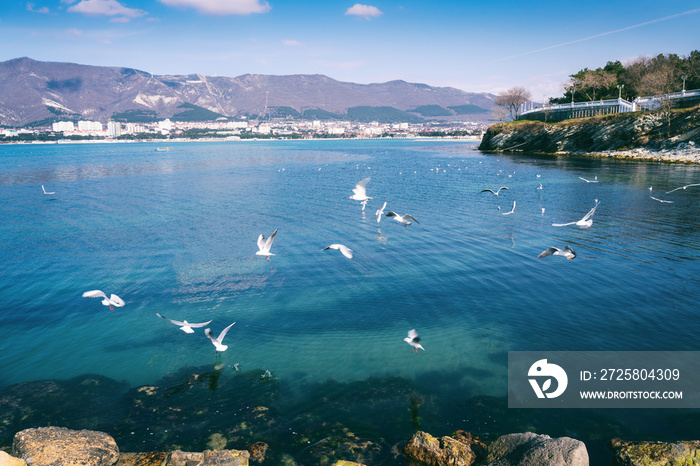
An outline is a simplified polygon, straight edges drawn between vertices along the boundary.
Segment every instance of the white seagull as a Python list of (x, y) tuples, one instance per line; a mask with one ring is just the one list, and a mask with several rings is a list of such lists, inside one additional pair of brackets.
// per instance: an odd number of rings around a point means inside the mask
[(501, 190), (506, 190), (509, 188), (505, 187), (501, 187), (496, 191), (495, 192), (491, 189), (484, 189), (479, 192), (490, 192), (496, 196), (498, 196)]
[(42, 190), (44, 195), (53, 195), (56, 193), (54, 192), (47, 192), (44, 187), (44, 185), (42, 185)]
[(326, 250), (330, 249), (339, 250), (343, 255), (349, 259), (353, 259), (353, 255), (352, 250), (345, 246), (341, 244), (332, 244), (327, 247), (323, 249)]
[(418, 348), (425, 350), (420, 343), (421, 340), (416, 330), (412, 329), (408, 331), (408, 336), (402, 340), (414, 348), (411, 351), (417, 353)]
[(674, 201), (665, 200), (657, 198), (653, 196), (650, 196), (650, 198), (659, 202), (664, 203), (673, 203)]
[(110, 310), (114, 310), (114, 307), (122, 307), (126, 304), (118, 295), (113, 294), (108, 298), (105, 293), (99, 290), (90, 290), (92, 291), (87, 291), (82, 294), (82, 297), (95, 298), (103, 298), (102, 304), (110, 307)]
[(256, 255), (267, 256), (267, 260), (270, 261), (270, 256), (275, 254), (270, 253), (271, 246), (274, 238), (277, 232), (277, 228), (266, 241), (263, 235), (264, 234), (260, 234), (258, 238), (257, 243), (259, 249), (256, 253)]
[(555, 247), (551, 247), (547, 249), (538, 255), (537, 258), (541, 258), (552, 255), (560, 255), (565, 257), (569, 260), (573, 260), (576, 256), (576, 254), (570, 246), (566, 245), (563, 250), (561, 250)]
[(222, 342), (224, 338), (229, 330), (237, 322), (234, 322), (222, 331), (217, 338), (214, 338), (210, 328), (206, 328), (204, 332), (208, 338), (212, 341), (212, 343), (215, 347), (217, 352), (221, 351), (221, 352), (225, 351), (228, 347), (227, 345), (223, 345)]
[(596, 203), (594, 207), (581, 219), (575, 222), (571, 222), (562, 224), (552, 224), (552, 226), (559, 227), (571, 225), (576, 225), (581, 227), (588, 228), (592, 225), (593, 221), (591, 218), (599, 204), (598, 200), (596, 198)]
[(598, 183), (597, 176), (595, 176), (594, 180), (589, 180), (579, 176), (580, 179), (588, 183)]
[(377, 221), (379, 223), (384, 212), (384, 210), (387, 204), (385, 201), (381, 208), (376, 211)]
[(367, 201), (371, 199), (371, 198), (367, 196), (366, 191), (366, 185), (370, 180), (370, 176), (358, 182), (353, 190), (353, 195), (348, 198), (354, 200), (362, 201), (363, 205), (363, 212)]
[(696, 186), (700, 186), (700, 183), (696, 183), (698, 184), (691, 184), (679, 187), (665, 193), (668, 194), (677, 190), (681, 189), (685, 190), (686, 188)]
[(392, 217), (397, 221), (401, 223), (406, 227), (412, 223), (407, 219), (411, 219), (417, 223), (419, 223), (415, 218), (408, 214), (400, 215), (392, 211), (390, 211), (385, 214), (388, 217)]
[(513, 206), (511, 210), (511, 211), (503, 213), (502, 214), (502, 215), (506, 215), (513, 214), (514, 212), (515, 207), (516, 205), (516, 201), (513, 202)]
[(185, 320), (181, 322), (167, 318), (159, 313), (156, 313), (156, 315), (174, 324), (179, 326), (182, 331), (189, 334), (194, 333), (192, 327), (196, 328), (200, 328), (210, 324), (213, 320), (203, 323), (189, 323)]

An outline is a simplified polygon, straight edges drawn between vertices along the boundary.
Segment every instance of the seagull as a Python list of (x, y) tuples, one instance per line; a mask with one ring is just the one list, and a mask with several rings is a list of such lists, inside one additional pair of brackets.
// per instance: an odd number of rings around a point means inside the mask
[(658, 201), (662, 203), (672, 203), (675, 201), (664, 200), (657, 198), (653, 196), (650, 196), (651, 199)]
[(87, 291), (82, 294), (82, 297), (95, 298), (103, 298), (102, 304), (109, 307), (113, 311), (115, 306), (118, 307), (122, 307), (126, 304), (118, 295), (113, 294), (108, 298), (105, 293), (99, 290), (90, 290), (92, 291)]
[(684, 186), (679, 187), (665, 193), (668, 194), (675, 191), (680, 189), (684, 189), (684, 190), (689, 187), (698, 186), (700, 186), (700, 183), (696, 183), (698, 184), (691, 184)]
[(593, 215), (596, 209), (599, 204), (598, 200), (596, 198), (596, 203), (594, 207), (581, 219), (575, 222), (571, 222), (563, 224), (552, 224), (552, 226), (559, 227), (571, 225), (576, 225), (581, 227), (588, 228), (592, 225), (593, 221), (590, 217)]
[(53, 195), (56, 193), (54, 192), (47, 192), (44, 187), (44, 185), (42, 185), (42, 190), (44, 195)]
[(565, 257), (569, 260), (573, 260), (576, 256), (576, 254), (570, 246), (566, 245), (563, 250), (561, 250), (555, 247), (551, 247), (547, 249), (538, 255), (537, 258), (541, 258), (552, 255), (560, 255)]
[(263, 235), (264, 234), (260, 234), (258, 238), (257, 243), (259, 250), (255, 253), (258, 255), (267, 256), (267, 260), (270, 261), (270, 256), (275, 254), (270, 253), (270, 249), (274, 238), (277, 232), (277, 228), (266, 241)]
[(594, 180), (589, 180), (579, 176), (580, 179), (588, 183), (598, 183), (597, 176), (595, 176)]
[(511, 210), (511, 211), (504, 213), (502, 213), (502, 215), (506, 215), (513, 214), (514, 212), (515, 207), (516, 205), (516, 201), (513, 202), (513, 206)]
[(203, 327), (211, 323), (213, 320), (203, 323), (189, 323), (185, 320), (181, 322), (167, 318), (159, 313), (156, 313), (156, 315), (174, 324), (179, 326), (182, 331), (189, 334), (194, 333), (193, 327), (198, 328)]
[(412, 353), (413, 352), (417, 353), (418, 348), (425, 350), (420, 343), (421, 340), (416, 330), (412, 329), (412, 330), (408, 331), (408, 336), (405, 338), (403, 340), (413, 347)]
[(538, 187), (535, 189), (539, 190), (542, 190), (543, 188), (542, 184), (540, 183)]
[(363, 211), (367, 201), (372, 199), (366, 195), (366, 185), (370, 180), (370, 176), (358, 182), (353, 190), (353, 195), (348, 198), (349, 199), (361, 201), (363, 202)]
[(223, 345), (222, 342), (229, 329), (237, 322), (234, 322), (222, 331), (217, 338), (214, 338), (210, 328), (206, 328), (204, 332), (208, 338), (213, 342), (211, 343), (215, 346), (217, 353), (218, 351), (225, 352), (228, 347), (227, 345)]
[(386, 207), (387, 203), (385, 201), (381, 208), (376, 211), (377, 221), (379, 223), (384, 212), (384, 208)]
[(479, 192), (490, 192), (496, 196), (498, 196), (501, 190), (506, 190), (509, 188), (505, 187), (501, 187), (496, 191), (495, 192), (491, 189), (484, 189)]
[(323, 249), (326, 250), (331, 249), (338, 250), (346, 257), (349, 259), (353, 259), (353, 255), (352, 250), (341, 244), (331, 244), (331, 245)]
[(419, 223), (415, 218), (408, 214), (401, 215), (401, 216), (392, 211), (390, 211), (385, 214), (388, 217), (394, 217), (395, 220), (401, 223), (406, 227), (412, 223), (407, 219), (411, 219), (417, 223)]

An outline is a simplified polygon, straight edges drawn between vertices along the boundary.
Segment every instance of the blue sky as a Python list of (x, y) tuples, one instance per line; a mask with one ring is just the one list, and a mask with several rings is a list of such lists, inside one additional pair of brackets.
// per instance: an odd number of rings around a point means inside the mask
[(26, 56), (38, 60), (136, 68), (156, 74), (191, 74), (234, 76), (250, 73), (279, 75), (320, 73), (341, 81), (377, 83), (398, 79), (438, 86), (449, 86), (472, 92), (499, 92), (517, 85), (528, 88), (535, 98), (560, 95), (569, 75), (585, 67), (596, 68), (611, 60), (627, 61), (639, 57), (673, 52), (683, 56), (700, 47), (700, 1), (615, 1), (511, 1), (396, 1), (278, 0), (35, 0), (6, 2), (0, 13), (0, 61)]

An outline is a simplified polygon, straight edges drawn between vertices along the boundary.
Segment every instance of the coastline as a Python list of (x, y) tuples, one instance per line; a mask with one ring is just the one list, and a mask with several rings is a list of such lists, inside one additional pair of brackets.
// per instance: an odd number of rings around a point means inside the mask
[(700, 164), (700, 148), (695, 145), (684, 145), (686, 146), (673, 149), (656, 150), (645, 148), (641, 148), (621, 150), (611, 150), (596, 152), (558, 152), (552, 155), (566, 155), (590, 157), (599, 157), (654, 162), (693, 164)]

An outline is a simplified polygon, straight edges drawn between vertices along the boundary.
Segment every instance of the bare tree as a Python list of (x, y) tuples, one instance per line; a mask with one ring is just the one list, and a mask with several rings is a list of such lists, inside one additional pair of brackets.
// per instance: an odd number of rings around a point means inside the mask
[(667, 132), (670, 132), (672, 102), (668, 95), (675, 91), (674, 86), (674, 67), (669, 64), (665, 66), (659, 66), (653, 71), (648, 72), (642, 76), (638, 85), (639, 92), (653, 97), (653, 100), (657, 102), (660, 108), (662, 116), (666, 119), (667, 125)]
[(499, 93), (494, 103), (495, 106), (500, 107), (508, 111), (512, 119), (513, 120), (517, 120), (521, 112), (521, 106), (527, 102), (530, 101), (532, 96), (530, 92), (524, 88), (516, 86), (506, 91)]

